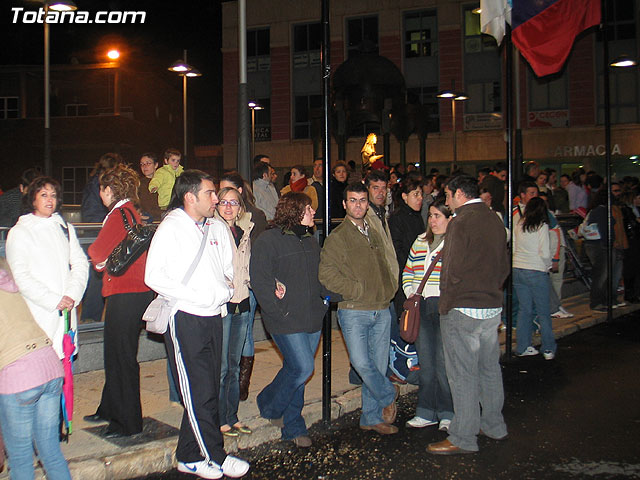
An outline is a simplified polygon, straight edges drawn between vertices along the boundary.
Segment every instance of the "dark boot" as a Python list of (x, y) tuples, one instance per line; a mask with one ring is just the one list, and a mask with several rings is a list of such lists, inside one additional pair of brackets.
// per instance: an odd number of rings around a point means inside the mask
[(248, 396), (249, 385), (254, 363), (254, 356), (248, 357), (242, 356), (240, 361), (239, 384), (239, 398), (241, 402), (247, 400)]

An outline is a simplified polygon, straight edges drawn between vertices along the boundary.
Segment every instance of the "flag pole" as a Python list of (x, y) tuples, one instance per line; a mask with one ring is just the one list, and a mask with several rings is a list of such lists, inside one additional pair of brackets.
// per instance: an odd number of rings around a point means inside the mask
[(511, 213), (512, 207), (514, 172), (513, 125), (512, 113), (513, 109), (513, 81), (512, 77), (513, 65), (513, 49), (511, 35), (511, 26), (505, 22), (505, 35), (504, 39), (505, 45), (505, 82), (506, 98), (505, 121), (507, 144), (506, 148), (508, 172), (507, 185), (507, 207), (505, 213), (510, 234), (510, 239), (508, 243), (510, 274), (506, 287), (507, 292), (506, 299), (506, 321), (505, 344), (505, 359), (510, 360), (512, 353), (512, 329), (513, 305), (512, 301), (513, 295), (512, 255), (513, 235), (513, 217)]

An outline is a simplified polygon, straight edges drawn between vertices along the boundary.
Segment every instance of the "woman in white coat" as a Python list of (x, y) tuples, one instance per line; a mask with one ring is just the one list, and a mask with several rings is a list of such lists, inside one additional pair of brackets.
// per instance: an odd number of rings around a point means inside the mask
[(15, 226), (9, 231), (6, 243), (6, 258), (13, 272), (14, 278), (36, 321), (53, 342), (53, 346), (59, 358), (63, 358), (62, 343), (64, 332), (64, 322), (61, 311), (68, 309), (71, 313), (71, 326), (75, 329), (77, 325), (76, 308), (82, 297), (87, 283), (89, 266), (86, 255), (80, 246), (73, 226), (65, 221), (59, 213), (62, 197), (60, 184), (54, 179), (49, 177), (38, 177), (28, 186), (27, 203), (32, 213), (21, 216)]

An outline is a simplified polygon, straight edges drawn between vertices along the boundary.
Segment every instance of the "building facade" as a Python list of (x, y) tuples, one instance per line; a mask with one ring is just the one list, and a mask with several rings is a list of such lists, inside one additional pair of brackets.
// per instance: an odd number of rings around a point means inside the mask
[[(506, 159), (504, 113), (506, 105), (504, 49), (498, 47), (493, 37), (480, 34), (479, 2), (462, 2), (454, 0), (357, 0), (331, 3), (330, 26), (331, 35), (330, 58), (332, 73), (344, 62), (361, 51), (363, 45), (393, 62), (405, 77), (406, 103), (420, 109), (430, 127), (426, 142), (426, 166), (448, 171), (456, 151), (457, 162), (468, 173)], [(308, 165), (323, 151), (317, 145), (316, 119), (322, 104), (320, 1), (253, 0), (247, 3), (247, 61), (249, 99), (259, 102), (265, 109), (256, 112), (255, 130), (256, 152), (269, 155), (276, 166), (285, 167), (300, 163)], [(579, 35), (562, 72), (538, 79), (520, 55), (516, 56), (514, 91), (515, 116), (522, 131), (523, 157), (567, 173), (579, 166), (604, 172), (603, 34), (594, 27)], [(638, 69), (610, 69), (611, 89), (612, 157), (616, 176), (640, 175), (640, 122)], [(222, 3), (224, 166), (231, 169), (237, 162), (238, 24), (237, 1)], [(638, 0), (609, 0), (609, 58), (624, 54), (638, 58)], [(368, 128), (350, 131), (344, 159), (358, 161)], [(411, 133), (405, 147), (407, 162), (418, 161), (420, 144), (416, 133)], [(403, 147), (394, 135), (389, 135), (389, 164), (399, 163)], [(437, 97), (438, 92), (449, 89), (465, 92), (469, 99), (459, 102)], [(332, 163), (339, 159), (335, 142), (332, 147)]]

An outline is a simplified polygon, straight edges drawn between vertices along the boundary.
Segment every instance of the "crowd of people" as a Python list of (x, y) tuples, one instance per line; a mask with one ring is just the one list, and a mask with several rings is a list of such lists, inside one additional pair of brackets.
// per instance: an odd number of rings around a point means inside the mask
[[(421, 175), (415, 168), (385, 168), (379, 160), (359, 179), (351, 165), (338, 161), (331, 170), (331, 217), (342, 220), (320, 246), (313, 232), (325, 195), (322, 161), (314, 161), (312, 177), (301, 164), (291, 168), (283, 189), (275, 188), (277, 174), (268, 156), (255, 157), (251, 183), (234, 171), (225, 172), (217, 184), (207, 172), (183, 169), (179, 150), (167, 149), (160, 168), (153, 152), (141, 155), (138, 172), (126, 165), (119, 154), (104, 154), (96, 164), (84, 193), (82, 220), (103, 223), (86, 256), (71, 225), (60, 214), (62, 194), (59, 182), (28, 169), (17, 191), (27, 210), (24, 215), (13, 213), (6, 245), (7, 261), (0, 264), (0, 322), (13, 322), (34, 347), (29, 353), (19, 352), (9, 337), (0, 352), (0, 424), (5, 437), (12, 478), (33, 478), (33, 441), (49, 479), (70, 478), (57, 441), (59, 416), (52, 402), (61, 392), (64, 325), (61, 312), (69, 312), (71, 328), (77, 327), (76, 307), (83, 300), (82, 312), (104, 319), (104, 385), (98, 410), (84, 420), (107, 424), (103, 435), (112, 438), (136, 435), (143, 430), (137, 350), (144, 311), (157, 294), (170, 301), (171, 314), (165, 336), (171, 397), (185, 407), (176, 452), (179, 471), (204, 478), (241, 477), (250, 469), (249, 462), (225, 453), (224, 438), (252, 434), (252, 428), (238, 419), (239, 402), (247, 399), (254, 358), (253, 322), (258, 305), (264, 325), (282, 356), (282, 368), (255, 399), (261, 416), (280, 428), (282, 437), (302, 449), (313, 445), (303, 415), (305, 384), (312, 375), (323, 319), (331, 303), (337, 303), (337, 316), (352, 367), (351, 379), (362, 385), (360, 428), (383, 435), (395, 435), (399, 379), (389, 374), (389, 351), (406, 298), (420, 298), (420, 324), (415, 349), (419, 361), (417, 406), (407, 428), (438, 427), (448, 438), (429, 445), (426, 452), (439, 456), (478, 452), (478, 434), (500, 441), (508, 435), (502, 412), (504, 398), (500, 368), (498, 334), (503, 319), (504, 282), (512, 272), (517, 316), (517, 356), (539, 355), (532, 343), (533, 331), (540, 328), (544, 360), (553, 360), (557, 352), (551, 319), (572, 316), (561, 305), (565, 239), (555, 215), (573, 211), (600, 233), (586, 238), (584, 246), (592, 264), (591, 308), (602, 311), (610, 288), (616, 307), (619, 280), (624, 277), (624, 301), (637, 303), (640, 291), (640, 191), (636, 177), (607, 185), (595, 172), (576, 171), (570, 177), (528, 161), (514, 199), (506, 198), (506, 165), (480, 169), (477, 178), (463, 173)], [(160, 222), (149, 248), (120, 275), (107, 271), (108, 258), (133, 224)], [(607, 187), (614, 196), (612, 227), (614, 276), (606, 277)], [(507, 215), (513, 219), (513, 271), (509, 270)], [(29, 395), (33, 408), (19, 410), (15, 405)], [(34, 424), (33, 430), (19, 427), (27, 422)]]

